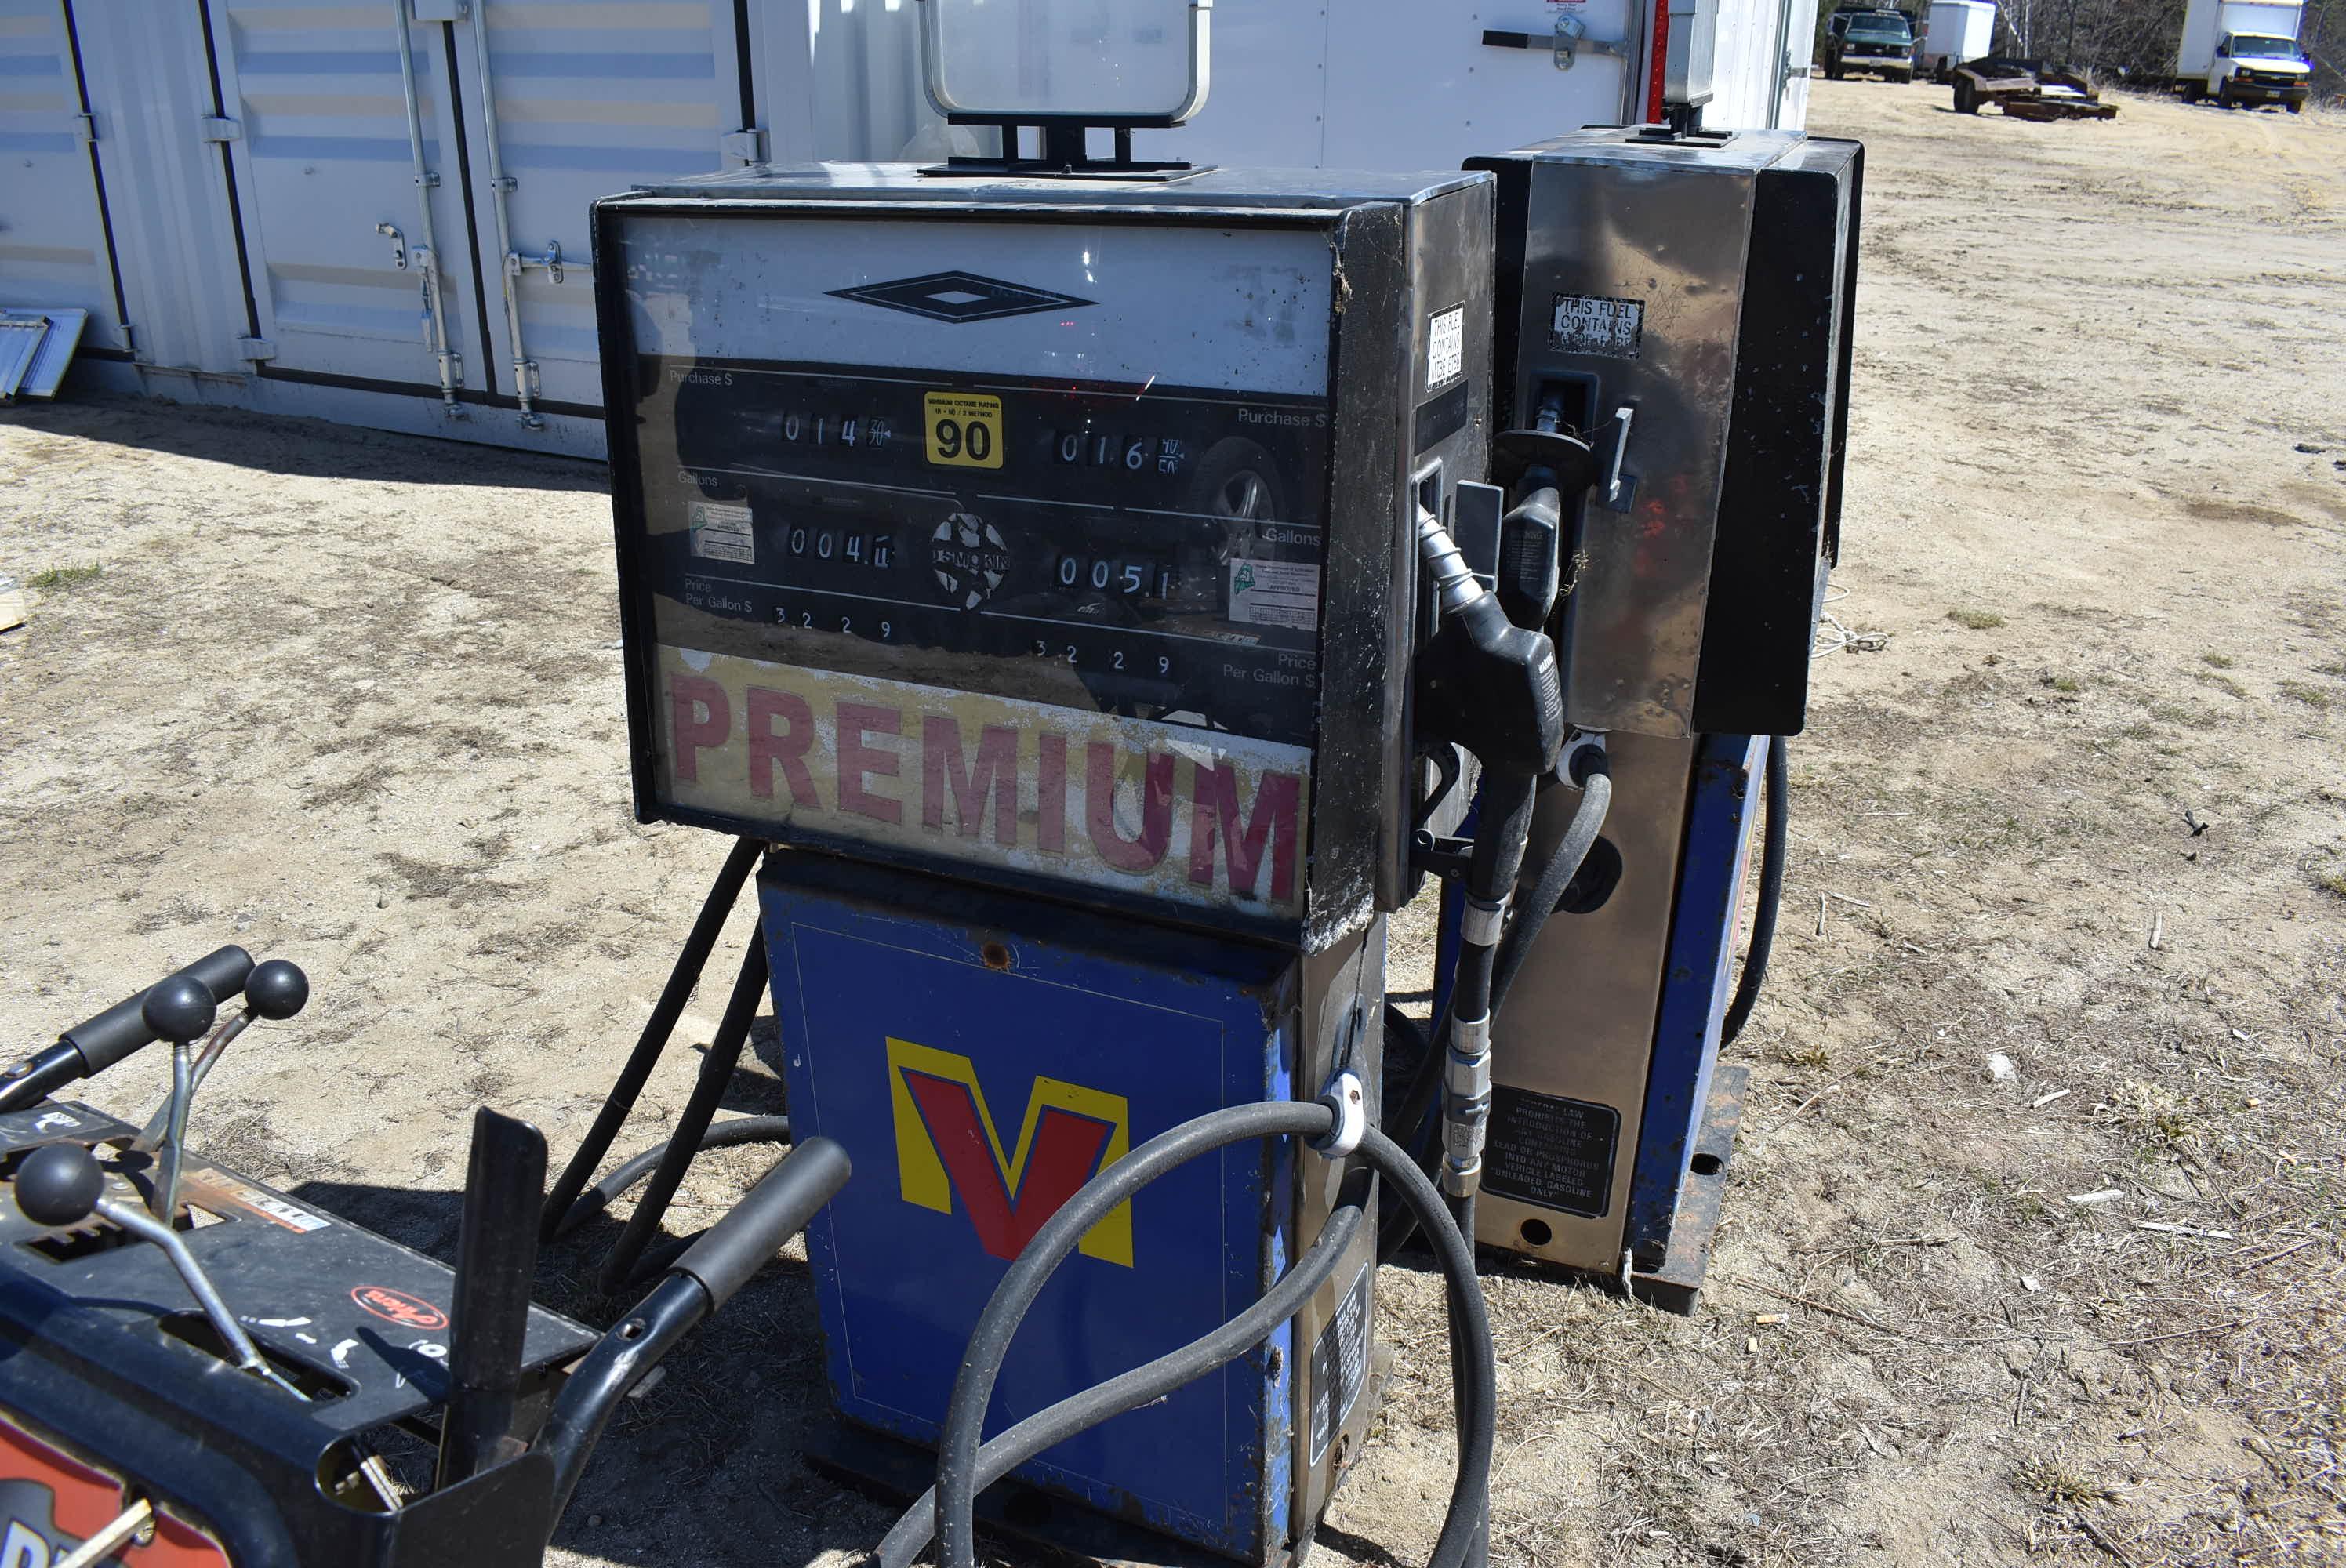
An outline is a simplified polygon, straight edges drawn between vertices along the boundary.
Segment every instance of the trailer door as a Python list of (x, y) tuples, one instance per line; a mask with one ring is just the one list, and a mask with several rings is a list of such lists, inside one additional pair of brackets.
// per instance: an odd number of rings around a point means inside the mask
[[(1329, 8), (1326, 162), (1330, 166), (1393, 168), (1456, 167), (1473, 154), (1515, 147), (1590, 125), (1616, 125), (1640, 118), (1644, 6), (1627, 0), (1587, 0), (1561, 5), (1538, 0), (1501, 0), (1470, 8), (1411, 0), (1362, 0), (1352, 6)], [(1564, 66), (1555, 45), (1559, 20), (1578, 28)]]
[[(238, 127), (229, 155), (260, 337), (273, 352), (260, 363), (264, 376), (438, 395), (440, 375), (430, 333), (423, 203), (427, 202), (437, 248), (442, 321), (457, 356), (459, 391), (486, 385), (472, 257), (446, 60), (447, 23), (414, 22), (411, 0), (206, 0), (222, 102)], [(403, 45), (412, 49), (427, 185), (417, 185), (401, 60)]]
[(532, 404), (552, 412), (597, 413), (602, 406), (586, 221), (592, 201), (640, 182), (740, 167), (740, 154), (755, 147), (734, 137), (756, 120), (736, 32), (736, 6), (714, 0), (471, 0), (458, 56), (474, 214), (499, 404), (516, 398), (516, 360)]
[(100, 123), (90, 115), (73, 34), (70, 5), (56, 0), (0, 0), (0, 306), (76, 308), (90, 312), (82, 339), (84, 348), (124, 351), (130, 346), (121, 326), (125, 311), (104, 204)]

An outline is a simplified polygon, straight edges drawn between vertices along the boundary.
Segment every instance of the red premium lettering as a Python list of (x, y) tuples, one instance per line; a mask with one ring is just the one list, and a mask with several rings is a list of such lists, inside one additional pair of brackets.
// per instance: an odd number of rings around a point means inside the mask
[[(752, 795), (768, 799), (774, 795), (773, 769), (780, 764), (793, 804), (820, 811), (822, 803), (804, 759), (815, 738), (814, 719), (809, 703), (797, 694), (752, 686), (746, 692), (749, 781)], [(779, 718), (787, 727), (778, 734), (772, 726)]]
[(711, 678), (671, 672), (668, 684), (672, 734), (671, 764), (676, 779), (685, 782), (698, 782), (698, 754), (700, 749), (723, 744), (730, 733), (731, 718), (729, 701), (722, 687)]
[(865, 787), (865, 776), (893, 778), (900, 771), (896, 754), (865, 745), (867, 734), (899, 735), (902, 731), (902, 715), (899, 709), (843, 701), (837, 705), (837, 790), (839, 809), (891, 824), (902, 822), (902, 806), (897, 800), (870, 792)]
[(1039, 762), (1037, 811), (1038, 846), (1045, 851), (1062, 854), (1066, 849), (1066, 742), (1065, 737), (1047, 732), (1038, 738)]
[(1253, 813), (1241, 830), (1237, 770), (1226, 764), (1194, 769), (1193, 810), (1189, 841), (1189, 881), (1198, 886), (1211, 887), (1215, 881), (1215, 847), (1218, 830), (1224, 846), (1230, 891), (1240, 896), (1253, 896), (1267, 843), (1271, 854), (1270, 898), (1282, 903), (1293, 897), (1301, 781), (1293, 774), (1266, 773), (1256, 789)]
[(978, 837), (988, 794), (994, 799), (994, 840), (1006, 846), (1017, 840), (1018, 731), (1009, 727), (986, 726), (982, 728), (974, 760), (964, 767), (961, 724), (951, 716), (923, 718), (922, 748), (923, 826), (943, 829), (945, 794), (950, 788), (960, 834), (966, 838)]
[(1175, 758), (1169, 753), (1153, 753), (1146, 758), (1142, 796), (1141, 827), (1137, 838), (1126, 840), (1117, 830), (1114, 809), (1117, 748), (1107, 742), (1093, 742), (1086, 748), (1086, 817), (1092, 844), (1106, 862), (1121, 871), (1142, 873), (1153, 869), (1163, 860), (1170, 840)]

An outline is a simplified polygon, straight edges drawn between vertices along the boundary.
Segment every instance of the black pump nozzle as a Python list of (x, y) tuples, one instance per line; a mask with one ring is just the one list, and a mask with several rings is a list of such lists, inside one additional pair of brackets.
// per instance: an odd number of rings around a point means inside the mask
[(1560, 678), (1551, 641), (1543, 632), (1514, 624), (1499, 601), (1477, 583), (1438, 519), (1429, 512), (1420, 512), (1421, 548), (1437, 588), (1440, 619), (1436, 631), (1417, 653), (1416, 722), (1420, 734), (1465, 747), (1490, 771), (1535, 777), (1553, 769), (1560, 754), (1566, 734)]
[(1544, 629), (1559, 594), (1567, 529), (1586, 493), (1598, 478), (1599, 460), (1591, 443), (1565, 430), (1566, 391), (1551, 382), (1544, 387), (1533, 428), (1503, 433), (1494, 441), (1492, 475), (1517, 499), (1502, 522), (1498, 595), (1510, 620), (1519, 626)]

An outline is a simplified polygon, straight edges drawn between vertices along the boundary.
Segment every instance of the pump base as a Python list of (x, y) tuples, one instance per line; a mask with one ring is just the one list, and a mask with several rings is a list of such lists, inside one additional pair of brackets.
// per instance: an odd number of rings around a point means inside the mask
[[(1018, 1481), (1014, 1476), (978, 1495), (975, 1513), (981, 1528), (1077, 1561), (1099, 1564), (1101, 1568), (1231, 1568), (1229, 1560)], [(821, 1475), (892, 1505), (906, 1506), (933, 1484), (937, 1457), (932, 1450), (865, 1429), (835, 1415), (817, 1422), (803, 1449), (808, 1464)], [(1292, 1557), (1281, 1551), (1266, 1568), (1292, 1568)]]
[(1683, 1180), (1667, 1253), (1660, 1269), (1633, 1273), (1629, 1288), (1639, 1300), (1680, 1315), (1691, 1315), (1704, 1282), (1719, 1222), (1728, 1174), (1748, 1090), (1749, 1068), (1744, 1064), (1720, 1063), (1713, 1068), (1711, 1085), (1688, 1172)]

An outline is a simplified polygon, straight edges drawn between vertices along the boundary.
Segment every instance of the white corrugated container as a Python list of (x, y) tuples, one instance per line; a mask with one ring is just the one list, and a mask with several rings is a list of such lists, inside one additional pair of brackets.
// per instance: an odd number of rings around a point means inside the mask
[(1982, 58), (1992, 53), (1996, 10), (1994, 0), (1932, 0), (1925, 15), (1920, 63), (1923, 69), (1935, 71)]
[[(77, 307), (91, 312), (81, 356), (111, 385), (171, 397), (580, 454), (600, 454), (599, 397), (586, 218), (592, 199), (638, 182), (757, 161), (882, 160), (974, 149), (993, 133), (947, 129), (927, 106), (919, 72), (920, 0), (190, 0), (168, 5), (85, 0), (0, 0), (0, 306)], [(1656, 117), (1663, 76), (1652, 56), (1657, 0), (1490, 0), (1474, 13), (1421, 0), (1221, 0), (1215, 7), (1212, 97), (1190, 127), (1138, 135), (1140, 154), (1225, 164), (1433, 169), (1581, 126)], [(1709, 127), (1796, 127), (1803, 122), (1815, 0), (1717, 0)], [(1568, 61), (1553, 47), (1560, 19), (1576, 40)]]

